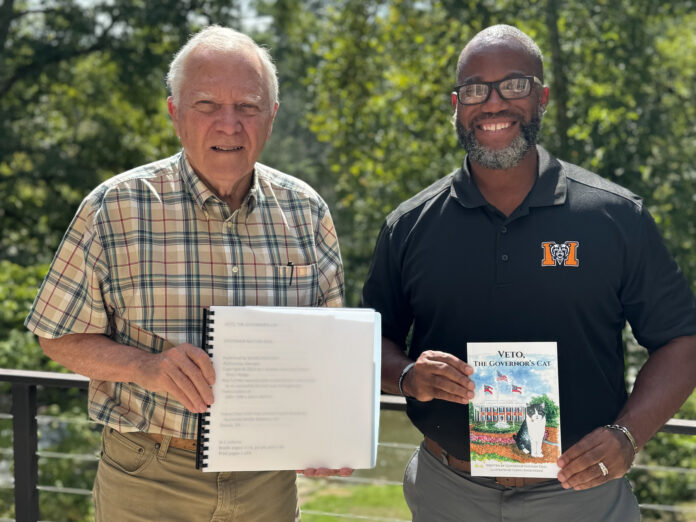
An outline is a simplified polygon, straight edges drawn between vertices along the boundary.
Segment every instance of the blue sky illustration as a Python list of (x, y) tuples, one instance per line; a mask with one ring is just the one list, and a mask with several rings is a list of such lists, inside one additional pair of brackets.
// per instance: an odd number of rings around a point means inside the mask
[[(491, 362), (497, 362), (502, 361), (497, 355), (477, 357), (477, 360), (484, 360), (488, 364), (484, 367), (474, 367), (475, 371), (472, 377), (476, 385), (474, 402), (479, 402), (491, 399), (510, 399), (516, 401), (526, 401), (535, 396), (546, 394), (558, 404), (558, 386), (556, 372), (548, 370), (556, 365), (555, 357), (544, 354), (526, 353), (526, 360), (551, 362), (551, 366), (490, 366)], [(497, 371), (507, 377), (507, 381), (496, 381)], [(522, 388), (522, 394), (512, 392), (512, 384)], [(493, 394), (484, 393), (484, 385), (492, 386)]]

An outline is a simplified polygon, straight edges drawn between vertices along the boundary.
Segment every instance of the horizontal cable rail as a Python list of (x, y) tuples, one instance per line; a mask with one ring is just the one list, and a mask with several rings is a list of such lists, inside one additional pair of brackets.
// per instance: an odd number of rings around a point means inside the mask
[(404, 443), (386, 442), (378, 442), (378, 446), (387, 448), (400, 449), (409, 450), (413, 451), (419, 446), (415, 444)]
[(17, 384), (32, 385), (36, 385), (52, 387), (88, 389), (89, 382), (89, 378), (78, 374), (67, 373), (5, 369), (3, 367), (0, 371), (0, 381), (3, 381)]
[[(0, 368), (0, 381), (30, 385), (87, 389), (89, 382), (89, 378), (77, 374), (19, 370), (6, 369)], [(696, 435), (696, 420), (678, 419), (670, 419), (658, 430), (667, 433), (674, 433), (688, 435)], [(380, 409), (387, 410), (405, 411), (406, 407), (405, 398), (391, 395), (382, 395), (380, 401)], [(12, 418), (6, 414), (0, 414), (0, 418)], [(89, 420), (81, 420), (78, 422), (94, 422)], [(48, 416), (36, 416), (44, 418)]]
[[(38, 466), (37, 458), (64, 459), (83, 461), (99, 461), (98, 454), (73, 454), (38, 450), (37, 427), (39, 423), (43, 425), (59, 422), (65, 424), (98, 424), (87, 418), (37, 415), (36, 386), (67, 388), (88, 389), (89, 378), (77, 374), (0, 369), (0, 381), (12, 383), (13, 401), (13, 414), (0, 413), (0, 420), (12, 420), (14, 428), (14, 448), (0, 448), (0, 455), (13, 455), (15, 460), (15, 477), (14, 486), (0, 484), (0, 490), (15, 489), (16, 521), (38, 522), (38, 491), (89, 496), (92, 492), (86, 489), (43, 485), (37, 485)], [(326, 480), (349, 484), (359, 484), (379, 486), (402, 486), (401, 481), (352, 476), (315, 478), (309, 480)], [(335, 513), (303, 509), (302, 514), (358, 520), (368, 520), (376, 522), (407, 522), (402, 519), (373, 516)], [(696, 435), (696, 420), (671, 419), (658, 431), (683, 435)], [(380, 404), (381, 410), (406, 411), (406, 402), (403, 397), (382, 394)], [(696, 469), (635, 464), (632, 469), (651, 472), (694, 474)], [(696, 507), (686, 507), (655, 504), (640, 504), (641, 509), (681, 513), (696, 513)], [(414, 444), (393, 442), (378, 442), (379, 447), (413, 452), (418, 446)]]
[(317, 511), (313, 510), (304, 510), (304, 509), (300, 512), (304, 515), (331, 516), (333, 518), (339, 518), (359, 520), (367, 520), (377, 522), (410, 522), (409, 520), (396, 518), (375, 517), (369, 516), (364, 516), (352, 514), (338, 514), (330, 512)]
[(641, 509), (661, 511), (665, 511), (679, 513), (696, 513), (696, 508), (688, 508), (657, 504), (638, 504)]
[(85, 461), (92, 461), (97, 462), (100, 460), (98, 455), (94, 454), (80, 454), (66, 453), (43, 451), (37, 451), (37, 455), (44, 458), (63, 459)]
[(631, 470), (641, 470), (651, 472), (651, 473), (656, 472), (678, 473), (683, 474), (696, 474), (696, 469), (679, 467), (673, 467), (654, 465), (643, 465), (637, 464), (632, 466)]
[(49, 486), (44, 486), (38, 485), (37, 490), (58, 493), (64, 493), (78, 495), (91, 496), (92, 492), (93, 491), (85, 489), (79, 488), (61, 487)]
[(402, 482), (385, 479), (380, 479), (364, 477), (348, 476), (330, 476), (326, 477), (316, 477), (316, 480), (323, 480), (353, 484), (388, 486), (402, 486)]
[(95, 425), (95, 426), (100, 424), (86, 417), (60, 417), (49, 415), (37, 415), (36, 418), (39, 423), (44, 423), (46, 424), (57, 421), (67, 424), (81, 425), (88, 424)]

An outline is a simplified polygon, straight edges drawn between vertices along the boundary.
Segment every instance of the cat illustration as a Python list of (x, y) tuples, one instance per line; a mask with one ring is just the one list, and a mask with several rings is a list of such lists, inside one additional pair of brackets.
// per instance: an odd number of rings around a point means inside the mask
[(531, 457), (539, 458), (543, 458), (542, 446), (546, 424), (546, 411), (544, 403), (532, 404), (526, 407), (526, 417), (521, 426), (517, 434), (512, 436), (517, 446), (523, 452), (531, 455)]

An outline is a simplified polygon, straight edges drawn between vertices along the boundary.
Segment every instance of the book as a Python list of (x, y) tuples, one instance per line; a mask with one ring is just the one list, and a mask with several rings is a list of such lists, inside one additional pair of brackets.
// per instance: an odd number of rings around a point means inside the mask
[(476, 384), (475, 396), (469, 405), (471, 472), (472, 476), (556, 478), (559, 469), (556, 463), (561, 453), (561, 433), (558, 376), (557, 343), (553, 342), (526, 342), (518, 343), (467, 343), (467, 361), (474, 369), (473, 379)]
[(210, 356), (216, 373), (216, 381), (213, 386), (214, 402), (199, 418), (197, 468), (211, 472), (277, 470), (297, 470), (311, 468), (370, 468), (376, 465), (379, 412), (381, 354), (381, 321), (378, 313), (370, 309), (212, 306), (205, 313), (204, 347)]

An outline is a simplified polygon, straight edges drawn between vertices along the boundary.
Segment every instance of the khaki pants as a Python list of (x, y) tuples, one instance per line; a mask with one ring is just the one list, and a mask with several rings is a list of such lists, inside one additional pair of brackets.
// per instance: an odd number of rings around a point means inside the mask
[(93, 494), (96, 522), (147, 522), (166, 521), (171, 522), (228, 521), (251, 522), (295, 522), (300, 520), (294, 471), (212, 473), (195, 470), (195, 452), (168, 447), (168, 438), (159, 444), (138, 433), (120, 433), (105, 426), (102, 438), (102, 455), (94, 485)]

